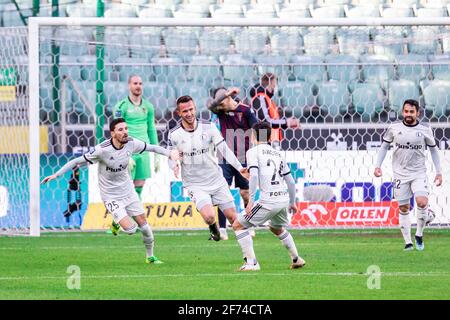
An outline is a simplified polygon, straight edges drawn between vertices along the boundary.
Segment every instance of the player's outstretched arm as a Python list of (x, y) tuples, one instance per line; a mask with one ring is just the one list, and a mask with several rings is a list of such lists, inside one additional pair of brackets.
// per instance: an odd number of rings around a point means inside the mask
[(177, 150), (173, 149), (166, 149), (162, 147), (156, 145), (152, 145), (146, 144), (145, 151), (157, 153), (156, 154), (166, 155), (165, 156), (169, 157), (169, 159), (173, 161), (177, 161), (181, 159), (180, 153)]
[(437, 146), (429, 147), (429, 149), (431, 154), (432, 160), (434, 164), (436, 172), (436, 176), (435, 177), (434, 182), (436, 186), (440, 186), (442, 183), (442, 173), (441, 169), (440, 160), (439, 154)]
[(53, 180), (62, 175), (68, 171), (71, 170), (77, 166), (87, 164), (87, 161), (84, 155), (76, 158), (72, 160), (67, 163), (54, 174), (46, 177), (41, 181), (41, 184), (44, 184), (52, 180)]
[(377, 161), (376, 161), (374, 173), (375, 177), (380, 177), (382, 174), (381, 165), (385, 158), (390, 145), (388, 142), (384, 141), (383, 141), (377, 156)]
[(216, 147), (217, 147), (217, 149), (227, 162), (243, 175), (244, 178), (248, 179), (248, 177), (245, 172), (246, 172), (242, 165), (239, 161), (236, 156), (230, 149), (227, 145), (223, 139)]

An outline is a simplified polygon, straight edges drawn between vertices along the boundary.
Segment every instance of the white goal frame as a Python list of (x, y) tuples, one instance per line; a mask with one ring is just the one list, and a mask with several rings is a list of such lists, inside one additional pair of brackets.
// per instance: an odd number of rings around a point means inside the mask
[(405, 18), (344, 18), (322, 19), (311, 18), (285, 19), (276, 18), (270, 19), (250, 19), (244, 18), (228, 19), (206, 18), (197, 19), (173, 18), (65, 18), (40, 17), (30, 17), (28, 21), (29, 67), (29, 134), (30, 156), (29, 161), (30, 179), (29, 183), (30, 193), (29, 205), (30, 227), (30, 236), (40, 236), (40, 174), (39, 151), (39, 62), (39, 31), (42, 26), (117, 26), (157, 26), (161, 27), (170, 26), (200, 27), (205, 26), (218, 26), (243, 27), (247, 26), (272, 27), (290, 26), (303, 27), (363, 26), (368, 27), (391, 26), (432, 26), (440, 25), (450, 26), (450, 17), (434, 18), (419, 18), (415, 17)]

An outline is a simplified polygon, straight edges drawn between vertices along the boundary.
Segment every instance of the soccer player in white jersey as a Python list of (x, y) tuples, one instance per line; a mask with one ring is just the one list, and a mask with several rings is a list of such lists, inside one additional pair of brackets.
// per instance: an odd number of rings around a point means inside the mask
[[(304, 266), (305, 262), (299, 255), (294, 241), (292, 235), (284, 228), (290, 223), (287, 214), (287, 208), (293, 213), (297, 213), (295, 183), (284, 157), (281, 152), (273, 147), (269, 144), (271, 135), (271, 125), (267, 122), (260, 122), (253, 125), (253, 139), (255, 146), (248, 150), (246, 155), (248, 168), (250, 175), (249, 185), (250, 189), (250, 200), (246, 208), (246, 214), (238, 217), (233, 225), (237, 235), (240, 231), (238, 238), (242, 248), (245, 262), (241, 269), (243, 271), (260, 270), (260, 266), (256, 258), (253, 247), (253, 241), (247, 229), (253, 226), (258, 226), (270, 220), (269, 226), (272, 233), (277, 236), (287, 249), (291, 258), (291, 269), (296, 269)], [(255, 203), (255, 198), (258, 185), (260, 190), (260, 197), (259, 201)]]
[(406, 244), (404, 250), (409, 251), (414, 249), (411, 238), (411, 224), (409, 214), (411, 197), (414, 196), (416, 205), (417, 228), (415, 236), (416, 249), (420, 251), (424, 250), (423, 231), (426, 225), (431, 222), (432, 218), (428, 213), (428, 202), (429, 190), (426, 165), (425, 163), (426, 157), (425, 148), (429, 148), (436, 172), (434, 181), (436, 186), (442, 185), (442, 176), (439, 156), (432, 130), (418, 121), (419, 111), (419, 103), (415, 100), (406, 100), (403, 105), (402, 111), (403, 121), (396, 123), (390, 125), (383, 137), (383, 142), (377, 158), (376, 167), (373, 174), (377, 177), (382, 176), (381, 166), (391, 143), (395, 144), (392, 162), (394, 177), (393, 183), (394, 197), (398, 201), (400, 214), (399, 221), (402, 234)]
[(95, 146), (93, 150), (81, 156), (70, 161), (54, 174), (44, 178), (42, 184), (50, 181), (62, 175), (66, 172), (77, 166), (81, 165), (98, 163), (98, 169), (99, 185), (101, 197), (107, 209), (112, 215), (116, 223), (120, 224), (124, 232), (130, 235), (134, 234), (138, 228), (142, 231), (144, 243), (146, 250), (146, 263), (163, 263), (153, 254), (154, 242), (154, 237), (151, 229), (147, 222), (143, 206), (136, 192), (127, 167), (132, 154), (141, 153), (148, 151), (164, 155), (175, 161), (180, 159), (178, 152), (168, 150), (158, 146), (152, 145), (146, 143), (128, 136), (128, 128), (123, 118), (113, 119), (110, 125), (111, 139)]
[[(206, 223), (209, 227), (212, 238), (216, 241), (220, 241), (220, 233), (216, 222), (214, 206), (218, 205), (231, 224), (236, 220), (236, 211), (233, 198), (226, 181), (219, 166), (216, 151), (220, 152), (229, 164), (246, 177), (246, 172), (234, 154), (228, 147), (223, 137), (215, 125), (208, 121), (204, 121), (196, 119), (196, 106), (191, 96), (182, 96), (177, 99), (176, 111), (181, 118), (181, 122), (170, 130), (168, 137), (170, 148), (178, 150), (182, 154), (181, 171), (183, 186), (187, 190), (190, 197)], [(178, 163), (170, 163), (171, 167), (174, 171), (176, 177), (178, 177), (180, 168)]]

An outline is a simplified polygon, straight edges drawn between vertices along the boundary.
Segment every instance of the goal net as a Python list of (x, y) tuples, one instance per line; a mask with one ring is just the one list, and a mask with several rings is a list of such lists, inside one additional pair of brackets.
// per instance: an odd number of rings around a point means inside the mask
[[(0, 159), (0, 230), (30, 233), (30, 224), (36, 235), (40, 229), (63, 230), (108, 229), (111, 219), (100, 199), (95, 166), (83, 167), (45, 185), (38, 185), (41, 179), (57, 170), (69, 160), (81, 155), (109, 136), (108, 123), (113, 117), (114, 106), (129, 95), (128, 81), (129, 75), (139, 75), (143, 81), (143, 97), (154, 105), (156, 126), (160, 145), (167, 145), (167, 132), (180, 120), (174, 111), (176, 98), (187, 94), (194, 98), (199, 118), (218, 122), (207, 106), (213, 90), (219, 87), (239, 87), (240, 93), (235, 99), (251, 106), (256, 86), (264, 75), (270, 73), (276, 76), (277, 84), (273, 99), (280, 108), (282, 118), (297, 118), (301, 127), (284, 129), (281, 145), (297, 184), (298, 213), (290, 217), (291, 227), (314, 228), (351, 228), (392, 227), (398, 225), (397, 202), (392, 199), (392, 168), (390, 151), (383, 164), (383, 178), (373, 178), (376, 155), (383, 133), (392, 122), (401, 120), (401, 109), (405, 99), (417, 99), (421, 104), (421, 121), (432, 127), (439, 147), (445, 184), (438, 188), (433, 185), (435, 172), (430, 157), (427, 162), (430, 187), (430, 206), (437, 216), (431, 225), (445, 227), (450, 223), (449, 191), (450, 83), (450, 31), (446, 25), (419, 19), (387, 19), (375, 19), (371, 22), (351, 18), (330, 20), (303, 19), (297, 20), (269, 19), (263, 22), (247, 19), (228, 20), (208, 19), (157, 19), (152, 21), (130, 18), (106, 19), (31, 18), (29, 28), (0, 29), (1, 56), (0, 85), (1, 126)], [(164, 159), (160, 161), (159, 170), (155, 170), (155, 158), (151, 155), (151, 173), (143, 189), (142, 200), (150, 223), (156, 228), (201, 228), (205, 226), (183, 189), (181, 181), (175, 178)], [(243, 202), (233, 184), (231, 188), (239, 212), (243, 209)]]

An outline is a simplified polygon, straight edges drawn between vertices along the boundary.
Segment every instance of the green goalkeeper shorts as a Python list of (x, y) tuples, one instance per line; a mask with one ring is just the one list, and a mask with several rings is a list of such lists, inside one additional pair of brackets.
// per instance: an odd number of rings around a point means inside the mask
[(144, 152), (143, 154), (134, 154), (131, 158), (135, 161), (135, 165), (131, 173), (132, 180), (143, 180), (147, 179), (151, 177), (150, 158), (150, 156), (148, 152)]

